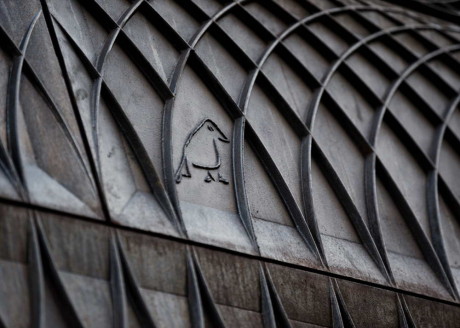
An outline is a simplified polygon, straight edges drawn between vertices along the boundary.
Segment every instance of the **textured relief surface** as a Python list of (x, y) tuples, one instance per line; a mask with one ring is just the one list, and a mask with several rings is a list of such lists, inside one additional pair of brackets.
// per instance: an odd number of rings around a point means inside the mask
[(460, 321), (460, 9), (458, 1), (406, 1), (397, 6), (398, 1), (344, 0), (275, 0), (271, 1), (189, 0), (8, 0), (0, 2), (0, 327), (408, 327), (457, 327)]

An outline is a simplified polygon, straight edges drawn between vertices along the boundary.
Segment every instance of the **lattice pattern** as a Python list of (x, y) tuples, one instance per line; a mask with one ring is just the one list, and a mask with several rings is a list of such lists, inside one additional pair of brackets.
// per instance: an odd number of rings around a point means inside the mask
[(457, 23), (460, 16), (460, 2), (457, 0), (407, 0), (402, 2), (398, 2), (391, 0), (388, 2), (391, 2), (406, 6), (413, 9), (449, 20)]
[[(209, 321), (221, 326), (231, 319), (221, 316), (222, 304), (259, 313), (265, 326), (288, 326), (294, 321), (348, 326), (362, 319), (348, 311), (339, 278), (354, 279), (391, 290), (394, 316), (409, 326), (415, 323), (403, 294), (415, 293), (457, 304), (460, 279), (460, 190), (458, 182), (460, 147), (460, 28), (380, 2), (335, 0), (223, 1), (162, 1), (45, 0), (30, 3), (8, 2), (1, 6), (0, 32), (1, 79), (0, 182), (4, 230), (9, 237), (13, 225), (8, 217), (17, 218), (19, 230), (32, 232), (19, 240), (28, 246), (28, 260), (10, 255), (11, 239), (5, 239), (3, 259), (28, 263), (31, 285), (31, 321), (47, 325), (52, 320), (83, 326), (84, 307), (75, 305), (76, 286), (67, 287), (53, 254), (61, 245), (46, 240), (47, 213), (99, 221), (110, 231), (103, 254), (111, 267), (88, 274), (110, 280), (114, 321), (124, 326), (136, 318), (141, 326), (152, 326), (166, 314), (148, 304), (140, 286), (167, 294), (188, 295), (190, 323), (201, 328)], [(227, 249), (262, 260), (256, 269), (257, 305), (234, 305), (222, 296), (215, 302), (198, 259), (193, 246), (181, 247), (179, 261), (186, 263), (187, 288), (166, 290), (150, 286), (132, 269), (119, 236), (120, 226), (177, 238), (183, 243), (195, 242)], [(335, 277), (326, 282), (327, 322), (302, 320), (283, 306), (290, 298), (277, 295), (281, 277), (273, 279), (264, 261), (276, 261)], [(49, 284), (54, 286), (66, 317), (46, 319)], [(2, 310), (8, 326), (20, 319)], [(74, 272), (79, 260), (70, 259), (65, 271)], [(164, 308), (188, 308), (177, 299)], [(13, 205), (26, 208), (22, 214), (14, 214)]]

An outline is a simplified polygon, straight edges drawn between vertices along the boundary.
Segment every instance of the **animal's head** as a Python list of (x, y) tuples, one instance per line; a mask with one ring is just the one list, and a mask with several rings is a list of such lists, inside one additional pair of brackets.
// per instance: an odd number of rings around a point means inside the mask
[(216, 124), (212, 120), (208, 119), (206, 119), (203, 124), (203, 127), (208, 134), (217, 139), (223, 142), (227, 143), (231, 142), (229, 140)]

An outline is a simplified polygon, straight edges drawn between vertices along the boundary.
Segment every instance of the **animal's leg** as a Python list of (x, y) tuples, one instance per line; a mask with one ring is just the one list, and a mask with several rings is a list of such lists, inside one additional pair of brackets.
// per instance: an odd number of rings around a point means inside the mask
[(204, 181), (208, 183), (212, 181), (215, 181), (215, 179), (209, 171), (208, 170), (207, 175), (204, 180)]
[(185, 158), (185, 165), (184, 163), (185, 169), (185, 173), (182, 173), (182, 176), (189, 178), (193, 177), (192, 176), (190, 172), (189, 166), (188, 163), (188, 158)]
[(229, 181), (220, 174), (220, 172), (218, 172), (218, 181), (224, 184), (229, 184)]
[(182, 173), (181, 173), (183, 169), (183, 165), (185, 164), (181, 163), (177, 171), (176, 170), (175, 179), (177, 184), (179, 184), (181, 182), (182, 178)]
[(182, 161), (176, 173), (176, 183), (180, 183), (183, 177), (191, 178), (191, 175), (188, 164), (188, 160), (186, 156)]

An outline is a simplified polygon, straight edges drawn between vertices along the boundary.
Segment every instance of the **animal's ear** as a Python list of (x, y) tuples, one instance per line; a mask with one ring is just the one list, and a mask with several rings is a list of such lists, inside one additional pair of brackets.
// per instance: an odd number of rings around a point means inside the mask
[(211, 125), (207, 125), (208, 130), (213, 131), (214, 131), (214, 129)]

